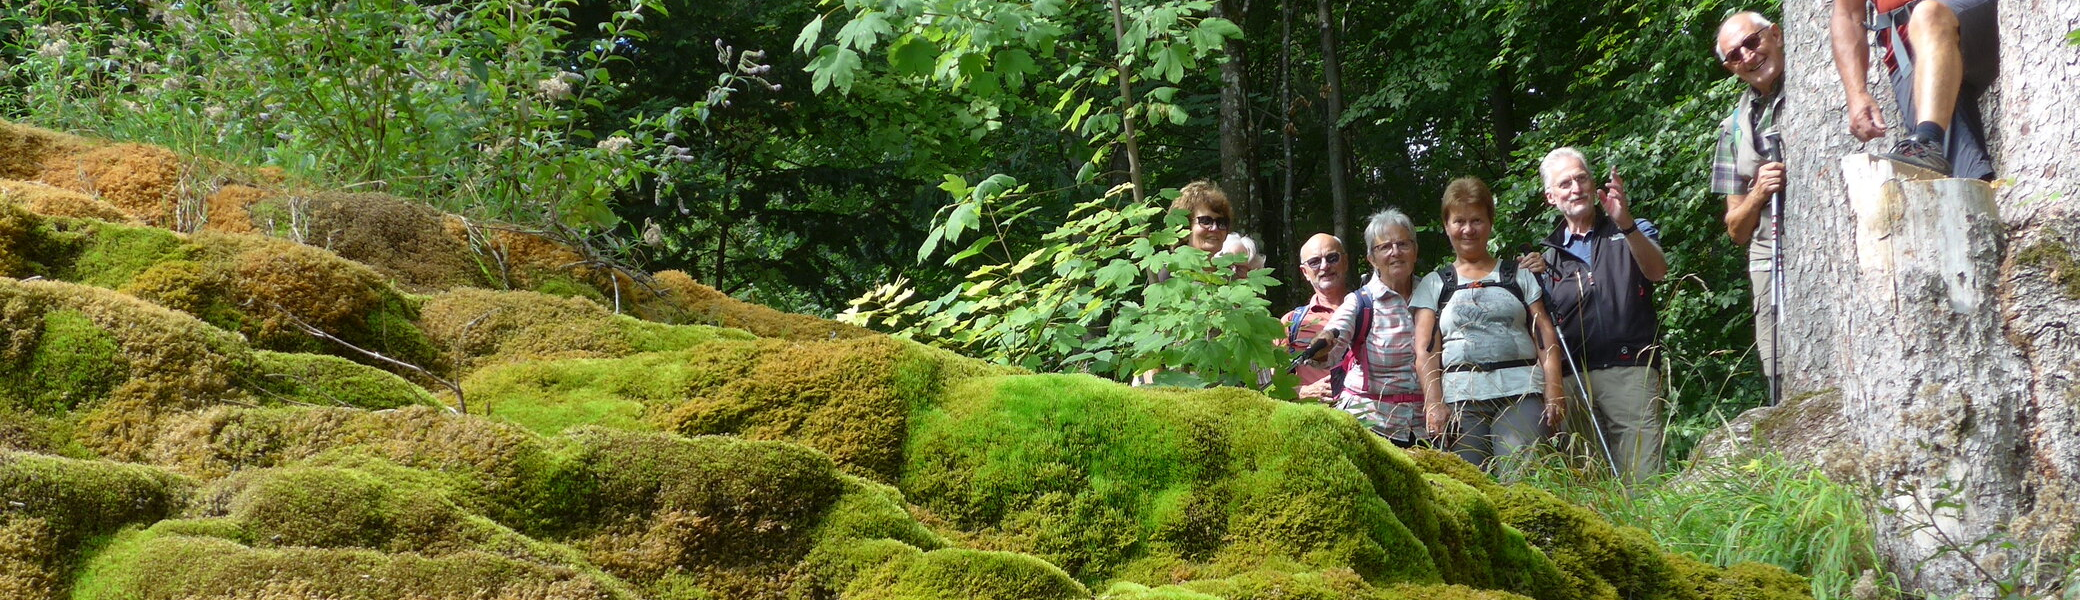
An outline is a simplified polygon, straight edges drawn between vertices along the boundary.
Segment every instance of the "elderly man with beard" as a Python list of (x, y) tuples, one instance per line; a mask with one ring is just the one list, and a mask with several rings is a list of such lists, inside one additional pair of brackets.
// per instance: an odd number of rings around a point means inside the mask
[(1669, 264), (1658, 242), (1658, 231), (1650, 221), (1634, 218), (1622, 180), (1612, 168), (1607, 185), (1599, 189), (1583, 154), (1565, 146), (1549, 153), (1540, 164), (1546, 199), (1563, 216), (1555, 230), (1543, 242), (1546, 252), (1521, 256), (1519, 267), (1537, 274), (1565, 349), (1570, 351), (1567, 392), (1588, 391), (1568, 413), (1588, 415), (1595, 430), (1585, 433), (1607, 443), (1613, 463), (1629, 482), (1658, 473), (1662, 463), (1663, 415), (1659, 373), (1653, 365), (1658, 346), (1658, 321), (1652, 286), (1666, 276)]
[[(1349, 267), (1341, 240), (1331, 234), (1317, 233), (1304, 244), (1299, 253), (1300, 269), (1303, 278), (1315, 290), (1309, 301), (1287, 313), (1283, 319), (1287, 329), (1287, 336), (1278, 343), (1292, 353), (1306, 349), (1319, 334), (1350, 292), (1347, 277)], [(1300, 381), (1298, 396), (1332, 403), (1341, 387), (1343, 368), (1334, 365), (1330, 368), (1301, 362), (1295, 369)]]

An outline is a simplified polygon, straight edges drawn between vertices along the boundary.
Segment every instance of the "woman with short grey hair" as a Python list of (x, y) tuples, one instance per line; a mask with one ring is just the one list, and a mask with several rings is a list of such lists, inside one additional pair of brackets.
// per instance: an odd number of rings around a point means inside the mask
[(1425, 436), (1423, 415), (1424, 385), (1415, 370), (1415, 323), (1408, 299), (1414, 288), (1414, 271), (1418, 256), (1412, 221), (1401, 211), (1389, 208), (1372, 215), (1364, 231), (1365, 255), (1374, 272), (1365, 285), (1346, 296), (1315, 342), (1328, 356), (1341, 356), (1346, 370), (1342, 390), (1334, 400), (1336, 407), (1352, 414), (1371, 431), (1402, 447), (1410, 447)]

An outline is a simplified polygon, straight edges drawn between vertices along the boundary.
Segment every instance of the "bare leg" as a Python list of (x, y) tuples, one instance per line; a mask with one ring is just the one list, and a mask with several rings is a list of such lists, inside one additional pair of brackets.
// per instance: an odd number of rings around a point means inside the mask
[(1920, 122), (1933, 122), (1946, 128), (1950, 127), (1962, 79), (1962, 55), (1959, 48), (1959, 28), (1956, 14), (1942, 2), (1926, 1), (1916, 5), (1908, 22), (1908, 37), (1914, 49), (1913, 92), (1916, 115), (1909, 127)]

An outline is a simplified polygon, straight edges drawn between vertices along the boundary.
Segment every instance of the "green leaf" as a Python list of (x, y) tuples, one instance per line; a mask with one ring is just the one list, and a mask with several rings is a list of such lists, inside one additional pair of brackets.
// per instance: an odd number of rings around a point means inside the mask
[(835, 86), (840, 92), (847, 92), (861, 66), (861, 59), (857, 53), (849, 49), (842, 49), (834, 45), (826, 45), (818, 50), (818, 57), (810, 62), (806, 69), (812, 72), (812, 92), (820, 93), (827, 88)]
[(995, 236), (984, 236), (974, 241), (968, 248), (950, 257), (944, 264), (951, 266), (955, 265), (961, 261), (979, 254), (985, 251), (989, 245), (996, 242), (998, 238)]
[(793, 51), (806, 54), (815, 44), (821, 33), (824, 22), (824, 17), (820, 15), (804, 26), (793, 44)]
[(955, 174), (947, 174), (943, 176), (945, 180), (938, 187), (956, 198), (967, 195), (970, 189), (964, 178)]
[[(1204, 53), (1218, 48), (1228, 39), (1243, 39), (1243, 32), (1236, 24), (1223, 18), (1211, 17), (1201, 20), (1191, 34), (1195, 45)], [(1202, 43), (1202, 38), (1211, 43)]]
[(1007, 174), (994, 174), (977, 184), (973, 192), (973, 198), (977, 203), (994, 198), (1009, 189), (1017, 185), (1017, 180)]
[(926, 240), (920, 245), (917, 256), (916, 262), (921, 264), (935, 251), (943, 236), (944, 231), (944, 227), (934, 227), (930, 231)]
[(1065, 129), (1074, 130), (1078, 128), (1080, 123), (1086, 115), (1088, 115), (1093, 105), (1093, 98), (1086, 98), (1072, 113), (1066, 123)]
[(919, 76), (928, 75), (937, 61), (940, 51), (932, 42), (914, 34), (909, 34), (901, 37), (889, 47), (888, 62), (894, 72), (900, 75), (912, 75)]
[(979, 203), (963, 202), (956, 205), (948, 217), (945, 228), (945, 239), (949, 242), (957, 242), (965, 231), (976, 229), (979, 223)]
[(1026, 75), (1038, 72), (1038, 67), (1029, 53), (1022, 49), (1013, 48), (1001, 51), (995, 56), (996, 71), (1000, 78), (1007, 87), (1014, 91), (1022, 88)]
[(894, 33), (882, 12), (868, 10), (859, 13), (842, 28), (836, 37), (839, 44), (862, 52), (869, 52), (880, 36)]

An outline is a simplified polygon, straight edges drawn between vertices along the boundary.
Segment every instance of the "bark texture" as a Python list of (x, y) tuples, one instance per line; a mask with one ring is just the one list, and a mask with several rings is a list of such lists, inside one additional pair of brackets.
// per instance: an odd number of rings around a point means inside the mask
[[(1880, 550), (1909, 587), (1941, 594), (1991, 595), (1992, 583), (2039, 554), (2063, 554), (2074, 546), (2080, 515), (2080, 389), (2074, 385), (2080, 362), (2080, 215), (2080, 110), (2080, 51), (2062, 40), (2080, 25), (2080, 3), (2023, 0), (2001, 2), (2002, 67), (1998, 87), (1984, 103), (2000, 187), (1969, 180), (1934, 179), (1857, 152), (1883, 152), (1891, 138), (1860, 146), (1847, 131), (1843, 93), (1827, 44), (1830, 2), (1785, 2), (1787, 114), (1783, 117), (1791, 179), (1787, 188), (1785, 257), (1787, 300), (1783, 325), (1786, 406), (1745, 415), (1740, 425), (1779, 450), (1874, 490)], [(1875, 88), (1894, 123), (1891, 99)], [(1870, 81), (1886, 81), (1876, 65)]]

